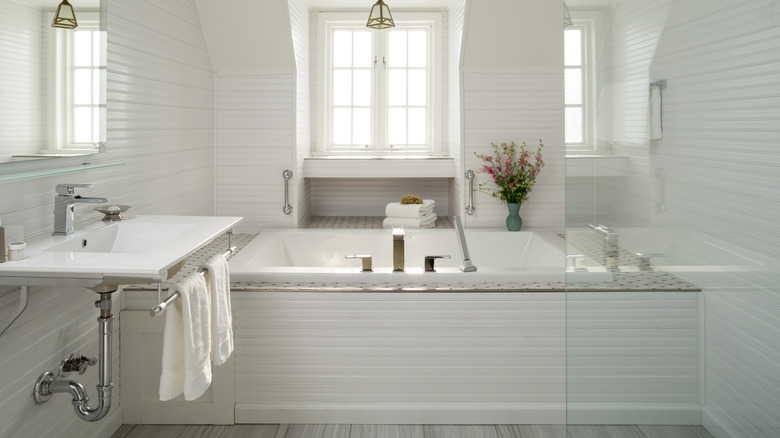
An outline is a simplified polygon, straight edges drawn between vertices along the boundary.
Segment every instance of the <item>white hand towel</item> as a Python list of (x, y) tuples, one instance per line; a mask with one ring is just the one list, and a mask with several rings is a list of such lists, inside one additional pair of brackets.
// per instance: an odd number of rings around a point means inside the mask
[(177, 291), (181, 296), (167, 308), (163, 339), (162, 372), (160, 379), (160, 399), (164, 401), (172, 399), (183, 393), (185, 400), (194, 400), (200, 397), (210, 385), (212, 379), (210, 358), (211, 352), (210, 305), (205, 279), (201, 274), (195, 273), (186, 277), (172, 288), (171, 292)]
[(422, 218), (389, 217), (388, 217), (383, 220), (383, 228), (398, 228), (400, 227), (412, 229), (417, 228), (426, 229), (434, 228), (437, 217), (434, 213), (433, 215)]
[(211, 301), (211, 336), (212, 348), (211, 352), (213, 365), (223, 365), (234, 351), (230, 289), (229, 270), (227, 260), (220, 254), (210, 257), (203, 266), (206, 270)]
[(649, 118), (648, 122), (649, 126), (650, 138), (652, 140), (659, 140), (663, 138), (662, 113), (662, 91), (660, 87), (656, 86), (651, 86), (650, 89), (649, 106), (648, 110)]
[(435, 201), (430, 199), (424, 199), (422, 204), (402, 204), (398, 202), (390, 203), (386, 206), (385, 216), (390, 217), (397, 217), (420, 218), (432, 214), (435, 206)]

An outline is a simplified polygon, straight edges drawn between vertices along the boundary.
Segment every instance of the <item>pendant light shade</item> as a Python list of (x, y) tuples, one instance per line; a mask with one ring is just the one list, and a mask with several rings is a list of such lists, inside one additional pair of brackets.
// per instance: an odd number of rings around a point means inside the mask
[(52, 27), (68, 29), (75, 29), (78, 25), (72, 5), (67, 0), (63, 0), (58, 6), (52, 23)]
[(564, 9), (564, 28), (573, 26), (573, 23), (568, 9), (565, 3), (565, 1), (563, 5)]
[(395, 27), (393, 19), (388, 6), (381, 0), (378, 0), (372, 7), (366, 26), (370, 28), (381, 29), (391, 28)]

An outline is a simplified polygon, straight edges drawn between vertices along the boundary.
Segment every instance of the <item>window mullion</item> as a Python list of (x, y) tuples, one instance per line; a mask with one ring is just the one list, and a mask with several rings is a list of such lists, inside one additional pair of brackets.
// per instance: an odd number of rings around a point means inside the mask
[(372, 107), (374, 114), (374, 120), (375, 134), (373, 151), (383, 151), (387, 149), (386, 115), (387, 83), (386, 78), (387, 74), (386, 53), (386, 36), (387, 32), (375, 32), (374, 51), (376, 58), (376, 62), (374, 66), (374, 80), (373, 84), (375, 100), (374, 99)]

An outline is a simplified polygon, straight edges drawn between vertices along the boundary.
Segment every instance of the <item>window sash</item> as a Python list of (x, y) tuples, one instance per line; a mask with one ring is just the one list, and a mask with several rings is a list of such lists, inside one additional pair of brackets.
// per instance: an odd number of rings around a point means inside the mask
[[(355, 72), (362, 72), (365, 67), (350, 65), (334, 60), (336, 48), (332, 47), (337, 38), (335, 32), (346, 30), (357, 32), (366, 31), (364, 14), (343, 14), (321, 13), (319, 22), (320, 28), (319, 49), (317, 122), (318, 128), (318, 141), (313, 153), (328, 155), (368, 155), (439, 154), (439, 115), (435, 112), (440, 110), (440, 86), (436, 77), (440, 74), (440, 57), (434, 49), (440, 41), (436, 33), (440, 31), (440, 14), (417, 14), (411, 21), (395, 14), (396, 28), (385, 31), (368, 30), (372, 36), (370, 78), (370, 99), (365, 95), (360, 106), (355, 104), (354, 87)], [(426, 48), (424, 66), (417, 61), (414, 66), (395, 65), (390, 57), (389, 43), (391, 32), (404, 33), (425, 30)], [(425, 97), (412, 102), (397, 103), (390, 94), (391, 77), (400, 76), (417, 78), (424, 77)], [(390, 131), (388, 127), (402, 119), (403, 135), (398, 135), (397, 130)], [(353, 96), (346, 98), (335, 94), (351, 85)], [(343, 129), (337, 129), (336, 123), (346, 121)], [(409, 90), (408, 81), (403, 91), (408, 96)], [(355, 123), (364, 124), (369, 118), (370, 128)], [(415, 136), (413, 132), (424, 132), (424, 135)], [(413, 128), (411, 138), (409, 142), (409, 128)], [(414, 126), (421, 126), (420, 131), (414, 131)], [(371, 137), (368, 143), (364, 142), (366, 136)], [(351, 84), (344, 77), (353, 79)], [(370, 101), (370, 105), (365, 105), (366, 99)], [(362, 137), (355, 134), (362, 133)]]
[[(588, 20), (578, 20), (574, 19), (574, 26), (566, 28), (564, 32), (568, 30), (579, 30), (581, 37), (579, 43), (579, 63), (571, 56), (565, 56), (564, 77), (570, 79), (579, 77), (578, 85), (580, 90), (579, 101), (569, 100), (574, 94), (569, 90), (565, 90), (565, 145), (567, 150), (595, 150), (595, 137), (593, 97), (594, 77), (593, 69), (594, 65), (592, 42), (593, 24)], [(572, 137), (571, 132), (578, 131)]]

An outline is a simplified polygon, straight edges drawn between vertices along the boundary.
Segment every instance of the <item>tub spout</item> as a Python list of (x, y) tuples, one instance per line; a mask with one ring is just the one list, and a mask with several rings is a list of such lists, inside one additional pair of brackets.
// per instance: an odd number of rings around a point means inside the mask
[(405, 269), (405, 263), (404, 256), (405, 258), (404, 237), (404, 228), (393, 228), (393, 271), (398, 272), (403, 272)]
[(473, 264), (470, 258), (470, 254), (469, 252), (463, 227), (459, 216), (454, 216), (453, 219), (454, 226), (456, 231), (456, 235), (463, 259), (463, 263), (459, 265), (459, 269), (463, 272), (474, 272), (478, 270)]

